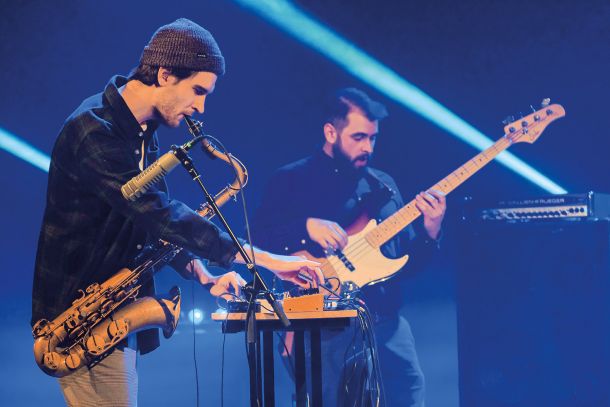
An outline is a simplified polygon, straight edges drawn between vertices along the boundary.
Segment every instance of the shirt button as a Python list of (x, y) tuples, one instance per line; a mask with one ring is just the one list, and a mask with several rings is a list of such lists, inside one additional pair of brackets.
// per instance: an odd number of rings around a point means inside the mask
[(141, 250), (143, 246), (141, 244), (137, 244), (136, 248), (139, 250)]
[(301, 244), (304, 244), (302, 245), (306, 244), (306, 240), (304, 239), (302, 239), (301, 242)]
[(287, 251), (290, 249), (286, 246), (285, 248), (284, 246), (284, 250)]
[(334, 169), (334, 172), (337, 173), (340, 171), (338, 169)]
[(141, 137), (143, 136), (143, 132), (141, 131), (137, 134)]
[(136, 149), (135, 151), (134, 149), (134, 154), (139, 155), (140, 154), (140, 150)]

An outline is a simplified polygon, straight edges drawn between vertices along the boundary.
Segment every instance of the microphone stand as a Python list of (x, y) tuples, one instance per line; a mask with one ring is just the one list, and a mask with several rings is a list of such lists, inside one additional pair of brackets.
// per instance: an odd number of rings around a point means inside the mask
[[(253, 407), (262, 405), (258, 384), (260, 367), (257, 355), (260, 348), (260, 340), (256, 325), (256, 299), (259, 294), (263, 294), (265, 298), (272, 307), (275, 313), (284, 327), (289, 327), (290, 323), (280, 303), (279, 303), (262, 278), (255, 265), (240, 242), (235, 235), (202, 181), (200, 175), (194, 165), (184, 146), (178, 146), (172, 145), (171, 148), (176, 156), (192, 178), (201, 188), (205, 196), (207, 201), (220, 220), (245, 262), (246, 266), (253, 276), (253, 280), (246, 289), (249, 294), (245, 324), (248, 349), (248, 360), (250, 372), (250, 400)], [(192, 148), (192, 143), (188, 143), (188, 149)]]

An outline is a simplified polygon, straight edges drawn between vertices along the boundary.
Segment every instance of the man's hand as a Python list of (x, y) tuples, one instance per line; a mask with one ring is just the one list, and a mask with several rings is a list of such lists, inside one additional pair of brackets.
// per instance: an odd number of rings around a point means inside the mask
[(324, 249), (341, 250), (348, 244), (348, 236), (344, 229), (335, 222), (317, 218), (308, 218), (306, 222), (306, 229), (309, 235), (310, 239), (319, 244)]
[(239, 274), (234, 271), (232, 271), (219, 276), (214, 278), (213, 284), (210, 290), (210, 294), (216, 297), (220, 296), (224, 299), (230, 299), (228, 295), (222, 295), (228, 292), (230, 293), (232, 288), (233, 294), (239, 296), (241, 292), (241, 288), (247, 283)]
[[(314, 286), (324, 282), (324, 276), (319, 267), (321, 264), (315, 261), (308, 260), (302, 256), (287, 256), (274, 254), (254, 248), (255, 255), (257, 264), (271, 271), (282, 280), (289, 281), (304, 288), (309, 288), (311, 283)], [(239, 253), (236, 257), (236, 262), (244, 264), (244, 260)], [(250, 250), (250, 246), (246, 244), (244, 248), (249, 254)]]
[(441, 229), (441, 225), (446, 209), (446, 200), (445, 196), (442, 192), (434, 190), (427, 190), (429, 191), (419, 193), (416, 197), (416, 206), (424, 216), (424, 226), (430, 238), (436, 240), (438, 237)]
[[(216, 297), (231, 291), (236, 295), (239, 295), (241, 287), (245, 285), (246, 281), (236, 272), (232, 271), (219, 276), (215, 276), (211, 274), (201, 260), (197, 259), (193, 259), (187, 266), (187, 271), (194, 277), (192, 278), (203, 285), (212, 284), (210, 291), (211, 294)], [(222, 298), (228, 299), (226, 295)]]
[(268, 253), (264, 256), (256, 258), (260, 259), (265, 258), (264, 263), (259, 261), (260, 265), (268, 269), (281, 279), (287, 281), (291, 282), (304, 288), (309, 288), (312, 284), (315, 288), (319, 284), (324, 282), (324, 277), (319, 267), (320, 263), (309, 260), (302, 256), (287, 256)]

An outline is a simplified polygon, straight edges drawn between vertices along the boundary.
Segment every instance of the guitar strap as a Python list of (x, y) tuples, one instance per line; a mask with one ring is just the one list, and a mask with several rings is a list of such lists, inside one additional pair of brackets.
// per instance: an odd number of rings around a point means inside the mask
[(367, 191), (362, 194), (361, 198), (364, 210), (368, 212), (372, 217), (376, 217), (379, 213), (381, 209), (390, 199), (393, 193), (393, 189), (378, 176), (374, 171), (369, 168), (366, 168), (365, 179), (368, 184)]

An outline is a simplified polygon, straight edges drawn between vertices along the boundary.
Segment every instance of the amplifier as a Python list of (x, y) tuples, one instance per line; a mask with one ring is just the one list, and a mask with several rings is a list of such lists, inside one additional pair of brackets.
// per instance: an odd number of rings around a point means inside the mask
[(610, 218), (610, 194), (591, 192), (584, 193), (567, 194), (557, 195), (547, 195), (533, 198), (502, 200), (495, 203), (486, 208), (478, 210), (474, 217), (483, 220), (507, 220), (511, 221), (556, 219), (561, 218), (575, 220), (593, 220)]
[(582, 220), (481, 221), (465, 224), (457, 242), (460, 255), (455, 257), (459, 268), (456, 272), (460, 406), (507, 407), (587, 407), (610, 406), (610, 317), (610, 220)]

